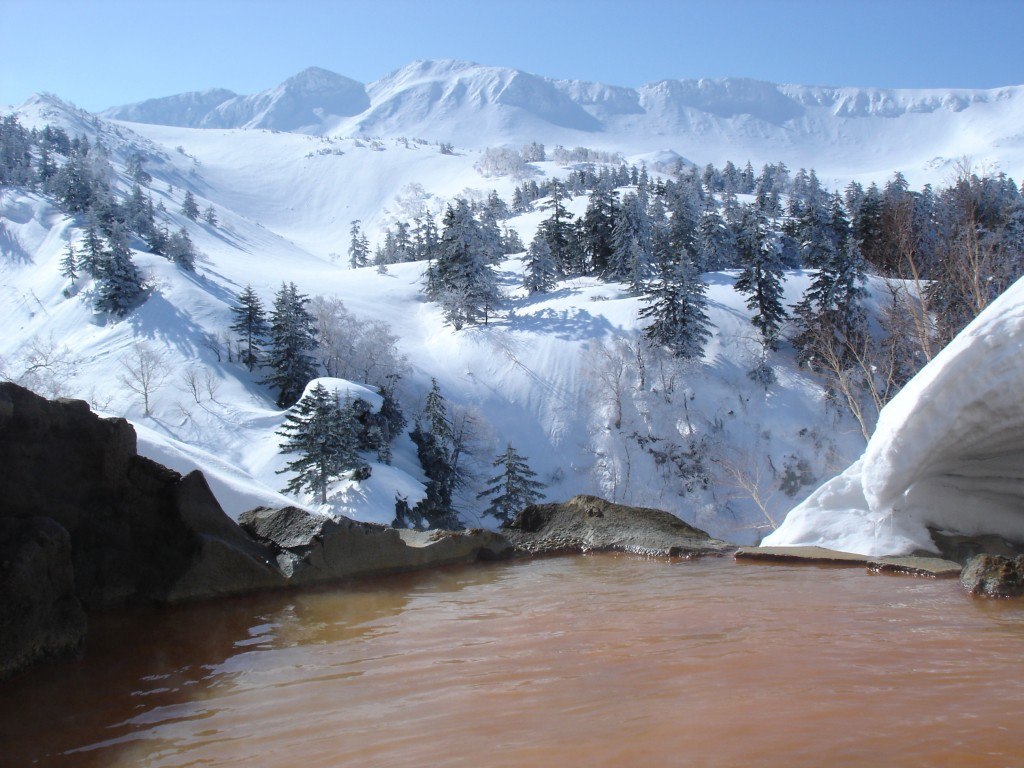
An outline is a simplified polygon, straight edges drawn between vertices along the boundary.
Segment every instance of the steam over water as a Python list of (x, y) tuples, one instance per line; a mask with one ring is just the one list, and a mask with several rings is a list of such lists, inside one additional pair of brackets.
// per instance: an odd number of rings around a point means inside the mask
[(1001, 766), (1024, 764), (1024, 603), (974, 601), (954, 582), (867, 575), (862, 570), (734, 564), (730, 559), (676, 563), (602, 554), (443, 570), (312, 592), (279, 594), (164, 610), (94, 616), (85, 659), (42, 667), (0, 685), (0, 765), (107, 766), (648, 766)]

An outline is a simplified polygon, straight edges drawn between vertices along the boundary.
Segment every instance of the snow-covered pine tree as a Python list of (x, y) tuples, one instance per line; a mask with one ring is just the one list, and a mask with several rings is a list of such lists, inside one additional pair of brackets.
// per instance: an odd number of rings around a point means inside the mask
[(771, 230), (764, 212), (758, 206), (747, 206), (743, 216), (741, 228), (736, 239), (741, 270), (735, 284), (736, 292), (749, 296), (746, 305), (753, 313), (751, 322), (758, 330), (766, 347), (773, 350), (777, 349), (779, 330), (787, 315), (782, 303), (783, 293), (782, 279), (784, 271), (774, 234)]
[(66, 249), (65, 254), (60, 261), (61, 275), (70, 280), (73, 285), (77, 277), (77, 271), (78, 263), (76, 259), (77, 255), (71, 242), (69, 242)]
[(317, 342), (314, 319), (306, 308), (308, 297), (299, 293), (294, 283), (283, 285), (276, 294), (270, 320), (269, 347), (266, 353), (266, 363), (272, 371), (261, 381), (279, 389), (277, 405), (283, 407), (296, 401), (307, 383), (316, 376), (316, 367), (311, 352), (316, 349)]
[(308, 490), (319, 495), (321, 505), (327, 503), (327, 490), (331, 482), (339, 478), (346, 472), (358, 468), (361, 462), (355, 449), (356, 431), (352, 423), (350, 398), (346, 398), (346, 407), (338, 407), (338, 392), (331, 393), (319, 383), (292, 408), (277, 434), (285, 438), (279, 449), (282, 454), (298, 453), (298, 457), (288, 463), (278, 474), (290, 471), (297, 473), (284, 488), (284, 492), (297, 493)]
[(635, 292), (640, 292), (644, 283), (649, 279), (652, 266), (652, 252), (649, 219), (636, 194), (630, 193), (623, 198), (620, 211), (614, 222), (612, 237), (612, 251), (610, 255), (609, 276), (614, 279), (627, 281)]
[(122, 317), (139, 302), (144, 290), (143, 279), (132, 258), (126, 234), (120, 224), (115, 222), (107, 239), (108, 247), (98, 268), (98, 276), (96, 282), (95, 306), (97, 310), (114, 314)]
[(438, 249), (437, 260), (428, 268), (427, 287), (428, 295), (442, 304), (446, 318), (456, 329), (482, 321), (486, 324), (490, 314), (500, 304), (500, 292), (493, 268), (487, 262), (481, 229), (465, 199), (459, 199), (454, 206), (449, 206), (445, 214), (443, 231)]
[(613, 234), (614, 222), (619, 209), (618, 196), (610, 182), (601, 181), (590, 195), (588, 206), (583, 218), (583, 236), (581, 240), (581, 246), (589, 263), (588, 267), (594, 273), (601, 275), (608, 275), (613, 248)]
[(490, 504), (484, 513), (492, 515), (503, 523), (508, 523), (520, 511), (527, 506), (541, 500), (544, 484), (535, 480), (536, 474), (528, 465), (528, 459), (519, 455), (510, 442), (505, 452), (494, 459), (493, 466), (501, 472), (487, 481), (488, 487), (477, 495), (479, 499), (490, 498)]
[(550, 210), (550, 216), (540, 224), (539, 230), (547, 240), (551, 255), (562, 274), (570, 274), (577, 261), (574, 232), (572, 221), (575, 216), (565, 208), (565, 202), (569, 196), (564, 184), (558, 179), (553, 179), (550, 184), (550, 201), (541, 206), (543, 210)]
[(181, 213), (193, 221), (197, 220), (200, 214), (198, 206), (194, 196), (190, 190), (186, 190), (181, 209)]
[(694, 266), (684, 261), (665, 261), (659, 267), (659, 274), (644, 297), (645, 306), (639, 312), (639, 317), (653, 321), (645, 330), (645, 334), (651, 343), (665, 347), (674, 357), (685, 359), (696, 359), (702, 356), (705, 343), (711, 336), (709, 319), (706, 312), (706, 286)]
[(558, 269), (547, 241), (542, 232), (538, 231), (528, 250), (525, 263), (524, 286), (531, 294), (538, 293), (544, 293), (552, 289), (557, 281)]
[(264, 308), (259, 297), (253, 290), (251, 285), (247, 285), (237, 298), (235, 304), (230, 308), (234, 321), (229, 328), (239, 334), (245, 346), (245, 350), (241, 356), (248, 369), (252, 371), (258, 360), (260, 349), (270, 330), (268, 325)]
[(428, 393), (422, 415), (425, 425), (418, 420), (409, 435), (416, 446), (419, 460), (428, 481), (426, 488), (426, 497), (417, 504), (413, 511), (418, 518), (425, 519), (430, 527), (455, 528), (459, 527), (458, 517), (453, 508), (453, 492), (463, 481), (453, 464), (453, 429), (448, 415), (446, 401), (441, 392), (437, 380), (433, 378), (431, 389)]
[(845, 356), (850, 347), (859, 343), (865, 333), (866, 315), (863, 304), (866, 294), (866, 265), (857, 238), (850, 233), (844, 218), (834, 217), (836, 238), (822, 254), (822, 261), (808, 289), (793, 310), (800, 331), (793, 341), (798, 350), (798, 361), (817, 367), (816, 359), (823, 343), (831, 347), (838, 344), (840, 357)]
[(98, 220), (95, 215), (90, 214), (86, 228), (83, 243), (83, 248), (79, 255), (79, 266), (87, 272), (91, 278), (97, 279), (100, 277), (101, 266), (106, 260), (106, 249)]
[(196, 255), (194, 246), (185, 228), (181, 227), (169, 236), (165, 249), (168, 258), (186, 271), (194, 271)]
[(370, 260), (370, 252), (369, 243), (367, 239), (363, 234), (360, 227), (361, 222), (358, 219), (351, 222), (350, 229), (350, 243), (348, 251), (349, 261), (350, 267), (354, 269), (364, 267), (368, 265)]
[(731, 268), (735, 262), (735, 238), (718, 211), (713, 199), (709, 197), (705, 208), (698, 222), (696, 236), (699, 268), (705, 272)]

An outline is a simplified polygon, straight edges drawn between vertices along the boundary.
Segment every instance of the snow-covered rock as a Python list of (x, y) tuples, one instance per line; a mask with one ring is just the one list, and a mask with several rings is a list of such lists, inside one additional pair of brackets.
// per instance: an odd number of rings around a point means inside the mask
[(976, 318), (882, 410), (877, 428), (862, 457), (837, 477), (824, 484), (789, 515), (779, 529), (765, 539), (764, 545), (816, 545), (871, 555), (908, 553), (916, 549), (935, 550), (928, 528), (971, 536), (993, 534), (1015, 541), (1024, 541), (1024, 401), (1020, 395), (1024, 380), (1024, 279), (1018, 281)]

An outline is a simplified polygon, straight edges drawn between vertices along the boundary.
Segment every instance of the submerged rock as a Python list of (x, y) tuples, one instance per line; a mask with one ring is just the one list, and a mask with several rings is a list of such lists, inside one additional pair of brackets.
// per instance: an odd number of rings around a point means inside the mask
[(407, 571), (443, 565), (501, 558), (511, 554), (511, 546), (498, 534), (482, 530), (456, 531), (423, 531), (401, 530), (382, 525), (355, 521), (345, 518), (329, 518), (294, 507), (280, 508), (257, 508), (241, 514), (239, 523), (252, 537), (275, 552), (278, 565), (290, 584), (301, 585), (362, 576)]
[(527, 506), (501, 532), (516, 549), (529, 554), (607, 551), (619, 551), (645, 555), (686, 557), (721, 554), (732, 549), (732, 545), (714, 538), (665, 511), (647, 508), (638, 508), (612, 503), (595, 496), (579, 495), (566, 502)]
[(965, 589), (973, 595), (988, 597), (1015, 597), (1024, 596), (1024, 554), (1013, 557), (983, 554), (972, 557), (962, 571), (960, 580)]

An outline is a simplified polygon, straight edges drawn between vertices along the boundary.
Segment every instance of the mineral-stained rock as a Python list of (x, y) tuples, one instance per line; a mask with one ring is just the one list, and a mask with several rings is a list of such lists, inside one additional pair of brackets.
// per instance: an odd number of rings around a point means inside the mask
[(71, 543), (69, 533), (52, 519), (41, 517), (26, 518), (0, 518), (0, 679), (41, 658), (72, 655), (80, 649), (86, 630), (86, 615), (75, 593), (71, 559)]
[(983, 554), (974, 556), (968, 561), (961, 574), (960, 580), (965, 589), (973, 595), (989, 597), (1015, 597), (1024, 596), (1024, 554), (1013, 557)]
[(486, 531), (422, 531), (400, 530), (377, 524), (353, 521), (346, 518), (332, 519), (292, 507), (278, 509), (258, 508), (241, 514), (238, 522), (253, 538), (276, 552), (278, 565), (293, 585), (307, 584), (360, 576), (412, 570), (435, 566), (505, 557), (512, 549), (502, 536)]
[(619, 551), (647, 555), (683, 557), (720, 554), (733, 549), (732, 545), (714, 538), (665, 511), (647, 508), (630, 507), (609, 502), (594, 496), (579, 495), (563, 503), (532, 505), (525, 508), (502, 530), (502, 534), (516, 549), (530, 554), (605, 551)]

